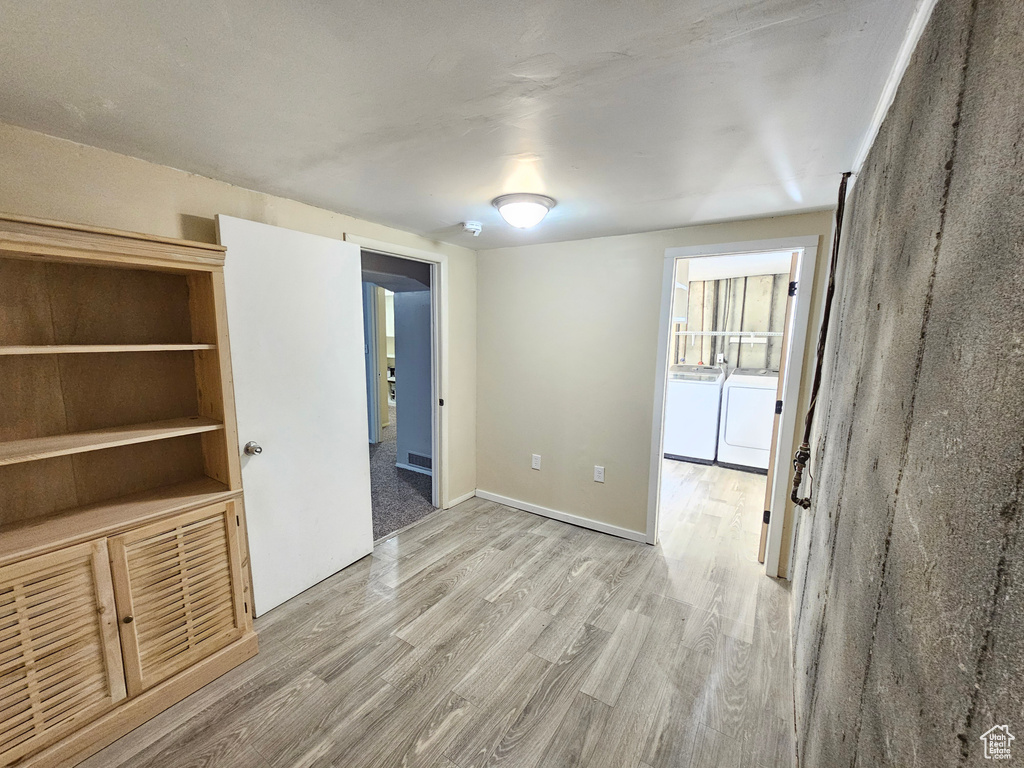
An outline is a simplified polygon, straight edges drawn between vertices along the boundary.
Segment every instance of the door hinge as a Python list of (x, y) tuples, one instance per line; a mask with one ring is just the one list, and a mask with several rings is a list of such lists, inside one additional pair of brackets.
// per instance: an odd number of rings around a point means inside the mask
[(444, 399), (439, 399), (439, 406), (444, 406)]
[(770, 522), (770, 510), (765, 510), (764, 512), (763, 519), (763, 523), (765, 524), (769, 524)]
[(248, 610), (248, 606), (247, 602), (244, 602), (244, 609), (246, 614), (250, 613), (249, 612)]
[(240, 516), (236, 514), (236, 526), (240, 527)]
[(782, 413), (783, 407), (783, 400), (777, 400), (775, 404), (775, 414), (778, 415)]
[(797, 281), (793, 281), (789, 283), (788, 291), (788, 295), (792, 297), (796, 295), (797, 291), (797, 287), (798, 285)]

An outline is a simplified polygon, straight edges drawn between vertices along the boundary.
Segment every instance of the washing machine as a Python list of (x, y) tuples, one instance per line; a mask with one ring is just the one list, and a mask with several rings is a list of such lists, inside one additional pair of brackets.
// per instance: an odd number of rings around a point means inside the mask
[(718, 460), (720, 464), (760, 470), (768, 469), (778, 383), (778, 372), (765, 369), (741, 369), (737, 368), (726, 380), (723, 389), (718, 441)]
[(667, 458), (690, 460), (709, 464), (715, 461), (719, 424), (719, 414), (723, 384), (725, 380), (724, 369), (715, 366), (679, 365), (670, 369), (667, 385), (664, 432), (664, 453)]

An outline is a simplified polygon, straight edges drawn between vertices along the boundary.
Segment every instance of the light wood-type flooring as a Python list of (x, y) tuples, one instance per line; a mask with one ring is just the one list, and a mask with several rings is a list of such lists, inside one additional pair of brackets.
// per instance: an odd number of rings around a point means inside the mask
[(286, 768), (301, 766), (474, 768), (482, 766), (650, 768), (773, 767), (792, 765), (792, 709), (788, 588), (764, 576), (756, 555), (765, 480), (761, 476), (676, 462), (665, 462), (661, 546), (633, 543), (476, 499), (431, 516), (378, 546), (374, 553), (257, 620), (260, 654), (85, 762), (85, 768)]

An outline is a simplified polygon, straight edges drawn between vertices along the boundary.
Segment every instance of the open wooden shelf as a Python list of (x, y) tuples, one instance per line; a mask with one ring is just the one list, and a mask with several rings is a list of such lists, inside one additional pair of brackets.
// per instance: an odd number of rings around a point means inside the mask
[(222, 246), (0, 215), (0, 524), (0, 622), (4, 627), (0, 717), (0, 767), (64, 768), (77, 763), (255, 653), (252, 598), (226, 316)]
[(32, 346), (24, 345), (18, 346), (14, 345), (0, 346), (0, 356), (42, 355), (51, 354), (77, 354), (100, 353), (144, 352), (185, 351), (212, 350), (216, 349), (216, 345), (212, 344), (111, 344), (107, 345), (38, 345)]
[(54, 436), (18, 440), (0, 443), (0, 466), (14, 464), (115, 447), (178, 437), (224, 429), (223, 424), (215, 420), (198, 416), (189, 417)]
[(119, 498), (66, 511), (26, 523), (19, 523), (0, 527), (0, 566), (13, 559), (19, 559), (117, 533), (164, 517), (240, 496), (241, 490), (231, 490), (224, 484), (209, 478), (196, 480), (125, 496)]

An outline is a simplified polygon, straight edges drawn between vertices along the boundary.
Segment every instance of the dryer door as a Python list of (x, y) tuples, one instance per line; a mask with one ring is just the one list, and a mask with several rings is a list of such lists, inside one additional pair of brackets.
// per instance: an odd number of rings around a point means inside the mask
[(726, 419), (724, 434), (725, 442), (731, 446), (766, 451), (770, 449), (774, 418), (775, 390), (771, 389), (737, 386), (733, 386), (728, 389), (728, 403), (724, 418)]

